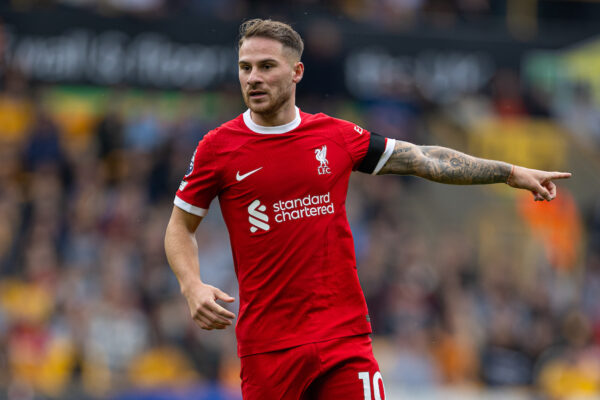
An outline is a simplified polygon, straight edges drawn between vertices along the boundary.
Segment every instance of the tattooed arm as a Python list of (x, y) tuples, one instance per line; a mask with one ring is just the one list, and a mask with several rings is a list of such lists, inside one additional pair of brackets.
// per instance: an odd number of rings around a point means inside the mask
[(414, 175), (441, 183), (454, 184), (479, 184), (506, 183), (513, 187), (530, 190), (534, 194), (535, 200), (552, 200), (556, 195), (556, 187), (552, 180), (571, 177), (570, 173), (549, 172), (536, 170), (512, 165), (504, 162), (477, 158), (448, 148), (436, 146), (418, 146), (404, 141), (396, 141), (393, 153), (378, 174), (389, 174)]
[(512, 165), (503, 162), (479, 159), (451, 149), (437, 146), (418, 146), (407, 142), (397, 141), (393, 152), (379, 174), (408, 174), (418, 176), (441, 183), (456, 184), (480, 184), (506, 182), (511, 172)]

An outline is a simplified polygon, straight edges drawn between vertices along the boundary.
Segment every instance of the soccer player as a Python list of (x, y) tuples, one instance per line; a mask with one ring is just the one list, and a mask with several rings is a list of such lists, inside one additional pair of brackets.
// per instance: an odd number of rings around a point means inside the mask
[(536, 200), (552, 200), (556, 195), (555, 179), (568, 178), (570, 173), (546, 172), (474, 157), (443, 147), (417, 145), (380, 136), (354, 124), (325, 115), (304, 113), (295, 106), (296, 86), (303, 78), (304, 66), (301, 61), (304, 41), (289, 25), (277, 21), (254, 19), (241, 24), (239, 45), (239, 82), (248, 111), (206, 134), (199, 143), (177, 193), (165, 238), (166, 254), (189, 306), (192, 317), (203, 330), (226, 329), (236, 317), (216, 301), (233, 302), (231, 296), (201, 280), (195, 233), (213, 198), (218, 197), (230, 238), (235, 269), (239, 283), (240, 306), (236, 329), (241, 366), (242, 392), (245, 400), (310, 399), (378, 400), (385, 398), (382, 378), (371, 348), (371, 328), (366, 304), (358, 281), (352, 235), (346, 218), (345, 201), (350, 173), (354, 170), (371, 174), (409, 174), (448, 184), (474, 184), (503, 183), (532, 191)]

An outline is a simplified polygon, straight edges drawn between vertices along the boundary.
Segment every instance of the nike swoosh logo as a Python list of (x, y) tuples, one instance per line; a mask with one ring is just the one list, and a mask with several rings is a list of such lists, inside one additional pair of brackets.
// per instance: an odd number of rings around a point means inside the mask
[(264, 167), (260, 167), (256, 169), (245, 174), (241, 175), (240, 175), (239, 171), (237, 171), (236, 178), (237, 181), (241, 181), (247, 177), (258, 171)]

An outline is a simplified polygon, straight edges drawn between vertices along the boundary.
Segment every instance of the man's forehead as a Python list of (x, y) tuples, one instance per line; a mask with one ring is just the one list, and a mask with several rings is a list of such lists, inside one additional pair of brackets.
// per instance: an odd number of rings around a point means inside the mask
[(258, 61), (266, 59), (286, 58), (290, 58), (293, 52), (291, 49), (285, 48), (281, 42), (273, 39), (260, 37), (252, 37), (244, 40), (239, 49), (238, 57), (240, 62), (249, 61)]

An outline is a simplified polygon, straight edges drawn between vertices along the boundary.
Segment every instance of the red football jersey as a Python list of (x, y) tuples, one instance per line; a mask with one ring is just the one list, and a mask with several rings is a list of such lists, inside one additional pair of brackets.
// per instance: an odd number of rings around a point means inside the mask
[(366, 303), (358, 280), (352, 235), (346, 216), (345, 203), (350, 172), (359, 168), (368, 152), (371, 166), (367, 171), (376, 173), (388, 159), (393, 149), (393, 140), (379, 137), (380, 147), (374, 150), (374, 135), (354, 124), (322, 114), (313, 115), (296, 110), (296, 118), (288, 124), (275, 127), (262, 127), (253, 122), (248, 111), (205, 135), (198, 146), (175, 198), (175, 205), (188, 212), (201, 216), (206, 214), (212, 199), (218, 196), (223, 216), (229, 232), (235, 268), (239, 284), (240, 306), (236, 328), (239, 356), (271, 351), (319, 341), (371, 332)]

